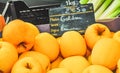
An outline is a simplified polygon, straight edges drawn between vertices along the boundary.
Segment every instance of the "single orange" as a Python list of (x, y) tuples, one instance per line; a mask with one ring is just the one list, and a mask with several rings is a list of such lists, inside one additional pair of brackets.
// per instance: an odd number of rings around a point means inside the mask
[(97, 64), (102, 65), (112, 70), (114, 70), (116, 68), (117, 62), (120, 57), (120, 43), (116, 40), (112, 38), (103, 38), (101, 39), (97, 42), (93, 48), (91, 55), (91, 60), (92, 64)]
[(85, 41), (83, 37), (79, 32), (75, 31), (69, 31), (65, 32), (61, 37), (60, 40), (60, 51), (63, 57), (66, 58), (67, 57), (76, 55), (83, 56), (85, 55), (87, 49)]
[(14, 45), (17, 49), (18, 51), (18, 53), (22, 53), (27, 51), (31, 49), (33, 47), (34, 43), (35, 36), (40, 33), (38, 29), (35, 25), (31, 24), (32, 23), (24, 22), (25, 21), (18, 19), (17, 19), (10, 21), (4, 28), (2, 33), (2, 37), (3, 41), (9, 42)]
[(37, 52), (43, 53), (43, 54), (48, 56), (51, 62), (53, 61), (58, 57), (59, 53), (59, 45), (57, 39), (49, 33), (45, 32), (38, 34), (35, 38), (35, 43), (33, 49), (35, 51), (39, 51)]
[(108, 27), (103, 24), (99, 23), (95, 23), (87, 27), (86, 32), (85, 30), (85, 35), (84, 35), (86, 42), (87, 46), (92, 50), (94, 45), (95, 45), (96, 42), (102, 38), (106, 38), (107, 37), (111, 38), (112, 36), (112, 34)]

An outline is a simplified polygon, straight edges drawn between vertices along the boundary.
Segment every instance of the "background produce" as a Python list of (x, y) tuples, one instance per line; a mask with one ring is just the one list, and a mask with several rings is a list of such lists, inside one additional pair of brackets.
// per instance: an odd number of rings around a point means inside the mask
[(93, 3), (95, 15), (95, 18), (96, 20), (101, 19), (105, 19), (117, 17), (119, 14), (120, 16), (120, 0), (80, 0), (81, 5), (82, 4)]

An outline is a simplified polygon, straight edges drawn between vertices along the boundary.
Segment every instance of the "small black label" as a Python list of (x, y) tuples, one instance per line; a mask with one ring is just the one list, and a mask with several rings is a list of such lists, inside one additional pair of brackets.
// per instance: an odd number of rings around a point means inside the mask
[(75, 0), (71, 0), (73, 1), (68, 0), (61, 4), (61, 7), (56, 8), (52, 8), (49, 10), (50, 24), (50, 33), (55, 36), (61, 36), (64, 32), (72, 30), (74, 30), (78, 31), (82, 34), (84, 34), (85, 30), (87, 27), (88, 26), (93, 23), (95, 23), (94, 15), (93, 6), (92, 4), (86, 4), (82, 5), (80, 4), (75, 4), (79, 2), (76, 2), (76, 0), (74, 1)]

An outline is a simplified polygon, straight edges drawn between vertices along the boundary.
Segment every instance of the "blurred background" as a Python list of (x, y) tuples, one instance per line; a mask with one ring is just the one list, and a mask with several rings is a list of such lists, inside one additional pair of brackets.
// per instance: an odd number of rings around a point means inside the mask
[[(65, 0), (21, 0), (24, 1), (30, 6), (37, 5), (50, 4), (59, 3)], [(0, 0), (0, 2), (5, 3), (9, 0)], [(13, 1), (14, 1), (15, 0), (13, 0)]]

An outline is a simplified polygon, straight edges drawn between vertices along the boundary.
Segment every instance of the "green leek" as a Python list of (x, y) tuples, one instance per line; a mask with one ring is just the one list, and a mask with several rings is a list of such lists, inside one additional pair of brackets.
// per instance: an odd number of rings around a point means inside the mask
[(80, 4), (87, 4), (88, 0), (80, 0)]
[(110, 5), (102, 14), (99, 18), (100, 19), (104, 19), (108, 18), (108, 16), (115, 12), (116, 9), (120, 8), (120, 0), (113, 0), (113, 1)]
[(120, 13), (120, 6), (118, 9), (114, 11), (111, 15), (108, 16), (108, 18), (112, 18), (117, 17)]
[(89, 2), (92, 3), (93, 3), (94, 9), (95, 13), (96, 12), (98, 8), (102, 5), (105, 0), (93, 0)]
[(95, 19), (98, 19), (101, 14), (102, 16), (102, 14), (105, 10), (112, 2), (114, 0), (105, 0), (105, 1), (101, 6), (95, 13)]
[(93, 1), (91, 0), (90, 0), (86, 3), (91, 3)]

